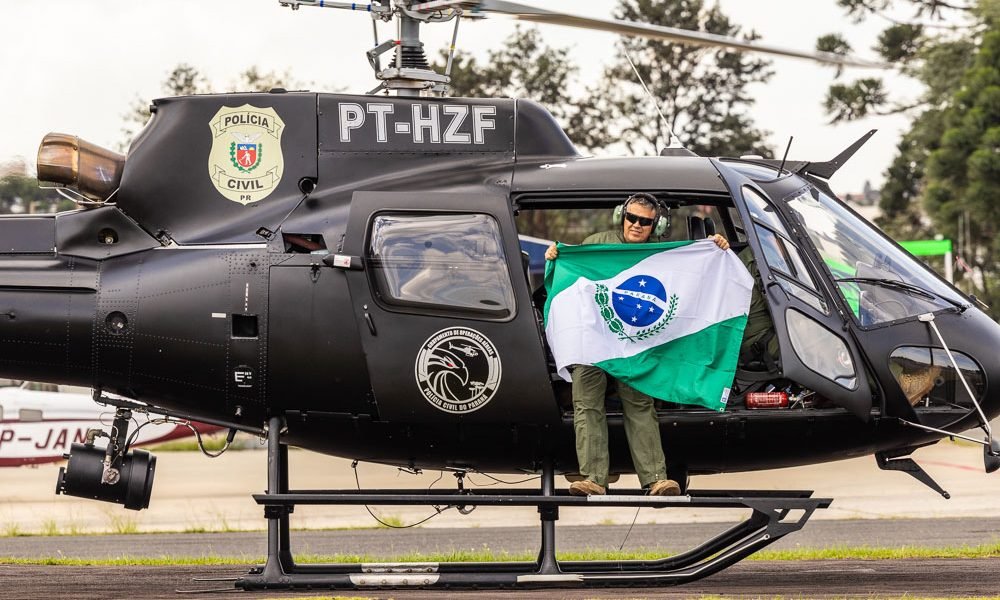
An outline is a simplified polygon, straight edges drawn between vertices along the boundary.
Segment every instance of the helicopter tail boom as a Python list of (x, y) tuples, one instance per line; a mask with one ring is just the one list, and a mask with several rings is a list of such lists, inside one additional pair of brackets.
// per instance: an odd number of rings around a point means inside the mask
[(54, 383), (86, 385), (89, 380), (90, 365), (91, 335), (96, 305), (97, 271), (94, 263), (42, 252), (40, 245), (47, 245), (50, 253), (55, 243), (55, 215), (41, 217), (0, 216), (0, 237), (6, 241), (0, 261), (0, 376), (12, 379), (49, 381)]

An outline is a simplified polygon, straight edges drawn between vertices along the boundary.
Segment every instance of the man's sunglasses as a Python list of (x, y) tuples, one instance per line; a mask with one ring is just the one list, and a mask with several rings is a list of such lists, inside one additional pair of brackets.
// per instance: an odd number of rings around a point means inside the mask
[(625, 214), (625, 219), (630, 223), (636, 223), (642, 227), (648, 227), (653, 225), (655, 218), (647, 217), (642, 217), (626, 211)]

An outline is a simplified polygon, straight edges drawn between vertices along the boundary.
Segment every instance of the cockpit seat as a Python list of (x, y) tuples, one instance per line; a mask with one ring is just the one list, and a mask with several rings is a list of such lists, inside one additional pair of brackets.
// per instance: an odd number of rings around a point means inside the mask
[(693, 240), (700, 240), (711, 236), (716, 233), (716, 228), (713, 220), (709, 217), (704, 218), (696, 216), (688, 216), (687, 221), (688, 239)]

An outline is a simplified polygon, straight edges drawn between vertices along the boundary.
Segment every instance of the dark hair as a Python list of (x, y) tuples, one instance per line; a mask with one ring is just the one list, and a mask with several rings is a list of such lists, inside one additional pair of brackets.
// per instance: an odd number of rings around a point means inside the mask
[(659, 216), (661, 210), (660, 204), (656, 198), (650, 194), (642, 192), (631, 194), (625, 201), (624, 206), (626, 207), (633, 204), (653, 209)]

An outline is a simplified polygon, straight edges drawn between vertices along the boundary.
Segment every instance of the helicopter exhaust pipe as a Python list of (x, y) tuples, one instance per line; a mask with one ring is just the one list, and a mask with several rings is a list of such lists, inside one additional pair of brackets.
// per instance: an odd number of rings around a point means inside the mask
[(78, 137), (60, 133), (49, 133), (43, 139), (38, 150), (37, 161), (38, 179), (40, 183), (52, 183), (58, 188), (67, 188), (76, 192), (83, 199), (74, 201), (84, 206), (102, 204), (112, 197), (120, 185), (125, 162), (124, 156), (83, 140)]

